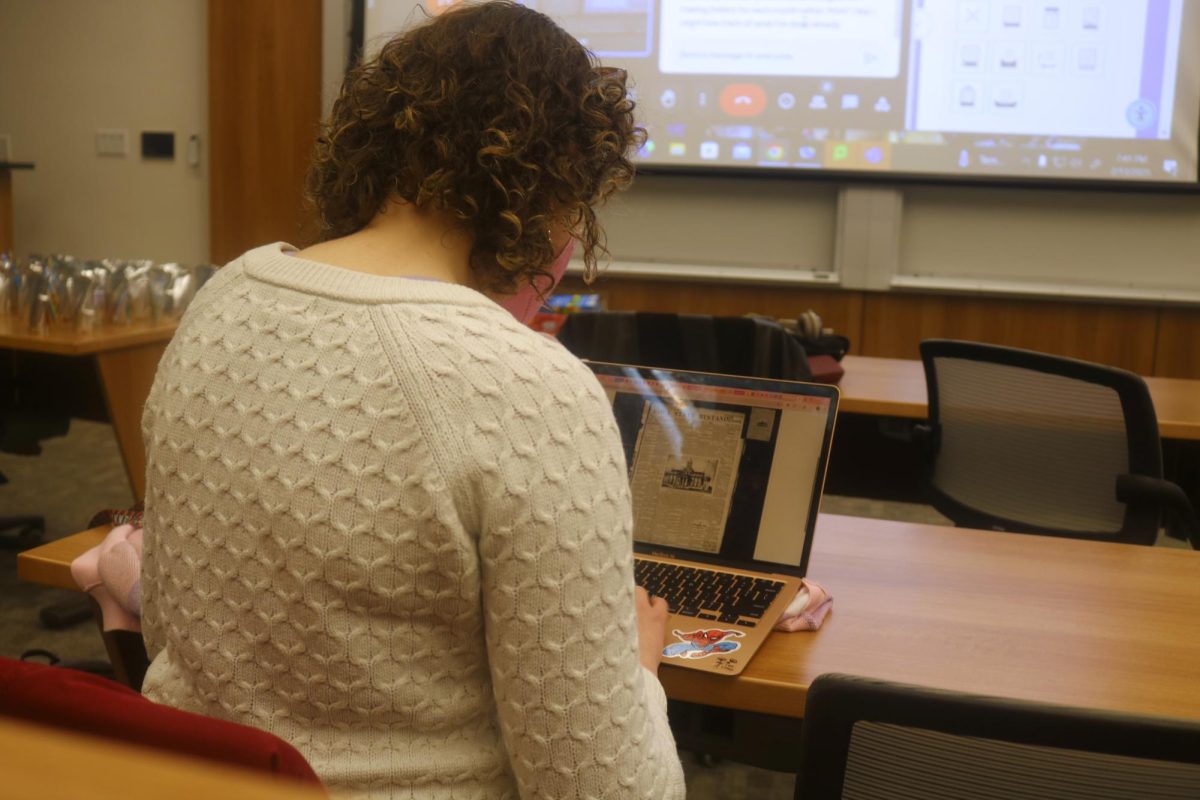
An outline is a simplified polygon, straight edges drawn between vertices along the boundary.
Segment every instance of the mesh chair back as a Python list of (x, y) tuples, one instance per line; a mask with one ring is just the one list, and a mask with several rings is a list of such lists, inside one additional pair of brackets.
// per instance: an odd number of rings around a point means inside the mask
[(841, 800), (955, 800), (966, 797), (975, 800), (1042, 800), (1048, 796), (1062, 800), (1150, 800), (1155, 797), (1194, 800), (1200, 796), (1200, 765), (1088, 752), (1074, 749), (1025, 745), (988, 738), (957, 735), (892, 724), (859, 722), (853, 725)]
[(795, 797), (807, 800), (913, 800), (1057, 798), (1073, 800), (1176, 798), (1200, 798), (1200, 724), (1189, 721), (1104, 712), (956, 693), (846, 675), (829, 674), (818, 677), (808, 691), (802, 737), (802, 767)]
[(1069, 359), (975, 343), (931, 340), (921, 344), (930, 398), (930, 424), (933, 434), (930, 480), (933, 504), (961, 525), (1121, 540), (1153, 539), (1158, 517), (1147, 520), (1143, 511), (1132, 511), (1117, 499), (1116, 476), (1130, 473), (1162, 475), (1157, 423), (1144, 381), (1132, 373)]

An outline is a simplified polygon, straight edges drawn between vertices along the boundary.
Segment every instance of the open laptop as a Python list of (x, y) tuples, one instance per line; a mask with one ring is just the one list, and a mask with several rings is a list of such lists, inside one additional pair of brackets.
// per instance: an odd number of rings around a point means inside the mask
[(721, 674), (740, 674), (798, 592), (808, 562), (837, 411), (839, 391), (833, 386), (592, 362), (588, 362), (607, 394), (620, 430), (629, 469), (634, 517), (635, 578), (650, 594), (666, 598), (669, 606), (668, 639), (662, 663)]

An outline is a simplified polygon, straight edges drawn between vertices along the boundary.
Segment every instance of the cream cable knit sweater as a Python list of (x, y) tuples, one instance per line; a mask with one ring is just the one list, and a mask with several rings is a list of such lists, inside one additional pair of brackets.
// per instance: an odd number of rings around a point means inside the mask
[(624, 459), (609, 404), (590, 371), (556, 343), (525, 328), (487, 298), (460, 285), (359, 274), (288, 256), (279, 243), (251, 251), (221, 270), (195, 299), (159, 367), (143, 422), (148, 459), (143, 623), (152, 659), (144, 693), (162, 703), (267, 729), (298, 747), (328, 786), (387, 798), (675, 798), (684, 796), (682, 771), (667, 724), (663, 688), (639, 665), (633, 595), (630, 501)]

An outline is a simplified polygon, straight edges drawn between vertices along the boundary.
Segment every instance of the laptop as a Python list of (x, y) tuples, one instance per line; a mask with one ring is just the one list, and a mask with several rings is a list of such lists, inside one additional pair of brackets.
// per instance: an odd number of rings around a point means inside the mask
[(733, 676), (742, 671), (796, 595), (806, 571), (831, 444), (839, 396), (836, 386), (632, 366), (588, 361), (610, 401), (620, 431), (629, 472), (634, 520), (635, 578), (650, 594), (666, 598), (669, 607), (668, 640), (663, 652), (663, 664)]

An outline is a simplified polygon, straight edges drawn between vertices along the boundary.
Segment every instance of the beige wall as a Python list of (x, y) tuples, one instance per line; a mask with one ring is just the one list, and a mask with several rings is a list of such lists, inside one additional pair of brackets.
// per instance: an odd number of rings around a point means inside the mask
[[(18, 253), (68, 253), (82, 258), (105, 257), (138, 258), (194, 263), (208, 260), (208, 229), (206, 0), (0, 0), (0, 135), (11, 134), (13, 160), (36, 162), (35, 171), (13, 173), (15, 246)], [(173, 161), (144, 160), (139, 156), (141, 131), (174, 131), (177, 155)], [(95, 155), (96, 129), (128, 129), (130, 154), (122, 158)], [(188, 136), (200, 135), (202, 161), (197, 169), (186, 164)]]
[(753, 270), (764, 275), (788, 271), (830, 271), (834, 270), (837, 188), (830, 184), (795, 180), (685, 176), (646, 175), (638, 177), (629, 190), (613, 198), (600, 212), (613, 258), (618, 262), (651, 265), (685, 264), (698, 274), (704, 272), (718, 278), (742, 270)]
[(350, 45), (349, 38), (350, 32), (352, 0), (322, 0), (322, 118), (327, 117), (331, 113), (333, 103), (339, 93), (344, 75)]

